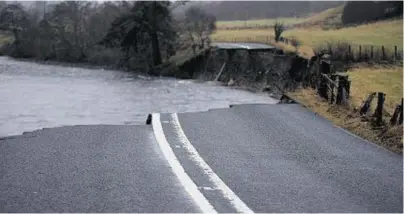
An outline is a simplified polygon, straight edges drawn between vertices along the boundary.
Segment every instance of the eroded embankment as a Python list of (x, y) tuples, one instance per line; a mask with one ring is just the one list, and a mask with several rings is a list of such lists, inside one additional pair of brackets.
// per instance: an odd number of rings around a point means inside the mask
[(375, 126), (372, 122), (372, 118), (367, 118), (360, 115), (350, 99), (347, 105), (343, 105), (330, 104), (318, 95), (316, 91), (318, 87), (321, 67), (320, 59), (315, 57), (310, 60), (294, 55), (279, 55), (267, 52), (267, 53), (240, 51), (236, 51), (229, 62), (229, 55), (226, 51), (210, 49), (197, 57), (192, 58), (184, 65), (177, 70), (181, 73), (189, 73), (189, 78), (211, 81), (216, 79), (225, 85), (257, 92), (268, 92), (271, 96), (279, 99), (285, 97), (292, 99), (331, 121), (336, 125), (341, 127), (363, 138), (390, 150), (397, 153), (402, 154), (403, 143), (402, 132), (403, 134), (402, 126), (391, 126), (386, 123), (382, 126)]
[(197, 79), (203, 81), (208, 81), (217, 80), (228, 86), (239, 88), (256, 92), (267, 92), (273, 96), (280, 97), (284, 91), (291, 90), (297, 87), (304, 77), (303, 74), (307, 73), (308, 67), (308, 60), (294, 55), (282, 55), (271, 52), (239, 50), (231, 53), (225, 50), (220, 50), (211, 48), (200, 52), (199, 54), (192, 56), (180, 63), (174, 68), (173, 64), (167, 65), (162, 70), (161, 74), (181, 78), (188, 78)]

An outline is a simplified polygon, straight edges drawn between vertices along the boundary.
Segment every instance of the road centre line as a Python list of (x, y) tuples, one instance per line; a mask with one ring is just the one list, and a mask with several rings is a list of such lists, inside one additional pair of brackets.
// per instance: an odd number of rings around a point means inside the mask
[(222, 194), (238, 212), (243, 213), (253, 213), (253, 211), (233, 192), (219, 177), (202, 158), (192, 144), (188, 139), (183, 130), (179, 121), (178, 116), (175, 112), (174, 114), (171, 114), (172, 120), (172, 124), (174, 125), (174, 129), (182, 145), (182, 147), (186, 149), (192, 160), (196, 165), (200, 167), (207, 176), (214, 186), (213, 188), (219, 190)]
[(152, 113), (152, 123), (153, 131), (155, 135), (157, 141), (165, 157), (172, 169), (174, 173), (177, 177), (185, 189), (199, 207), (203, 213), (218, 213), (214, 208), (200, 191), (196, 185), (185, 171), (168, 143), (163, 130), (160, 119), (160, 114), (156, 113)]

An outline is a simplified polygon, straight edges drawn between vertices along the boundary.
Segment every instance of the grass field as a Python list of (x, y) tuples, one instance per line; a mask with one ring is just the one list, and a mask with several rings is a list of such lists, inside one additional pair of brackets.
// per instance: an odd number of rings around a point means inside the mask
[(396, 106), (396, 105), (400, 103), (403, 96), (403, 68), (400, 66), (390, 66), (386, 67), (380, 66), (375, 66), (371, 67), (367, 66), (359, 66), (356, 68), (350, 69), (348, 73), (351, 80), (352, 81), (351, 88), (352, 101), (355, 106), (359, 107), (369, 94), (373, 92), (382, 92), (386, 94), (384, 109), (392, 115)]
[[(384, 21), (352, 27), (330, 30), (324, 30), (316, 26), (300, 28), (295, 28), (284, 32), (283, 36), (290, 38), (295, 38), (301, 42), (301, 47), (299, 47), (299, 52), (304, 56), (310, 57), (313, 53), (312, 50), (314, 47), (322, 45), (328, 42), (345, 42), (357, 45), (372, 45), (379, 46), (384, 45), (388, 49), (393, 49), (395, 45), (401, 49), (403, 45), (403, 19), (399, 20), (392, 20)], [(217, 30), (212, 36), (213, 41), (232, 41), (235, 39), (241, 40), (250, 38), (254, 41), (259, 42), (267, 42), (267, 36), (274, 36), (273, 28), (267, 29), (247, 29)]]
[(350, 43), (354, 44), (369, 45), (378, 45), (392, 46), (396, 45), (402, 48), (403, 42), (403, 20), (401, 19), (399, 20), (394, 20), (382, 21), (374, 23), (332, 30), (323, 30), (320, 28), (312, 27), (314, 28), (299, 28), (293, 29), (289, 31), (285, 31), (283, 35), (286, 37), (290, 37), (291, 36), (295, 37), (299, 40), (305, 45), (314, 47), (325, 43), (331, 41), (341, 41)]
[(253, 27), (272, 26), (278, 21), (287, 25), (295, 24), (300, 23), (305, 21), (305, 18), (280, 18), (276, 19), (266, 19), (246, 20), (225, 21), (218, 21), (217, 24), (217, 28), (221, 29), (226, 28), (241, 28), (246, 27), (250, 28)]
[(305, 19), (301, 24), (304, 25), (313, 26), (317, 25), (321, 26), (328, 25), (336, 25), (341, 24), (341, 16), (343, 9), (343, 5), (341, 5), (341, 6), (333, 8), (328, 9), (319, 13), (313, 15)]
[(223, 21), (218, 21), (216, 26), (220, 29), (231, 28), (250, 28), (257, 27), (272, 26), (278, 21), (286, 25), (294, 25), (298, 24), (307, 25), (318, 25), (322, 23), (329, 24), (338, 24), (341, 22), (340, 19), (343, 6), (338, 7), (329, 9), (319, 13), (306, 17), (282, 17), (275, 19), (263, 19), (245, 20)]

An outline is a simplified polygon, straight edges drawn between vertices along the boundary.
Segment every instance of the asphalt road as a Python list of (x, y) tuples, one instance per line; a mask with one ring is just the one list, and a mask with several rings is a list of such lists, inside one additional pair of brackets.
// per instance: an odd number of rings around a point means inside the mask
[(152, 126), (74, 126), (41, 130), (11, 139), (0, 141), (0, 212), (123, 212), (200, 212), (200, 210), (188, 196), (165, 160), (159, 147), (155, 142)]
[(153, 114), (152, 125), (136, 126), (78, 126), (47, 129), (0, 140), (0, 212), (214, 212), (403, 212), (403, 198), (403, 164), (402, 157), (361, 139), (335, 127), (331, 123), (298, 105), (293, 104), (261, 105), (241, 105), (226, 109), (217, 109), (204, 112), (172, 114)]
[(259, 43), (248, 43), (236, 42), (238, 43), (230, 42), (214, 42), (216, 43), (212, 43), (211, 46), (214, 47), (221, 49), (241, 49), (252, 50), (257, 49), (261, 50), (270, 49), (278, 49), (275, 47), (270, 45)]

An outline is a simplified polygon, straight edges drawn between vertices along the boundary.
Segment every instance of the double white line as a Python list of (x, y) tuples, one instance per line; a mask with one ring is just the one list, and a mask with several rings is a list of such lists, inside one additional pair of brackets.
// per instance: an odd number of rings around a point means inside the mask
[[(199, 190), (197, 186), (188, 175), (175, 155), (166, 138), (161, 124), (160, 115), (156, 113), (152, 115), (152, 125), (156, 139), (164, 155), (176, 175), (185, 189), (193, 199), (194, 201), (200, 208), (203, 213), (218, 213), (206, 198)], [(214, 186), (214, 189), (220, 190), (221, 194), (229, 201), (237, 212), (242, 213), (254, 213), (218, 176), (203, 159), (188, 139), (181, 127), (177, 114), (171, 114), (172, 120), (172, 124), (174, 125), (175, 133), (180, 141), (180, 143), (190, 156), (191, 160), (204, 172)]]

